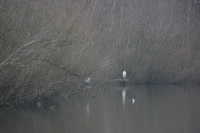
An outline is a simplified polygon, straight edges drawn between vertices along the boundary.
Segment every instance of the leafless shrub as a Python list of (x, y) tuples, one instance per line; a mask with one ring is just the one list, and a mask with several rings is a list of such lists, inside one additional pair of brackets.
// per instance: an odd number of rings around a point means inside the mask
[(120, 77), (123, 70), (127, 70), (127, 76), (132, 82), (139, 83), (147, 83), (151, 82), (162, 83), (168, 83), (199, 82), (200, 76), (200, 64), (199, 39), (200, 24), (199, 3), (195, 0), (134, 0), (72, 0), (42, 0), (38, 1), (28, 0), (3, 0), (0, 4), (0, 86), (1, 90), (0, 97), (1, 104), (19, 101), (23, 99), (33, 99), (43, 94), (48, 95), (60, 90), (65, 91), (82, 87), (84, 78), (91, 75), (93, 84), (99, 84)]

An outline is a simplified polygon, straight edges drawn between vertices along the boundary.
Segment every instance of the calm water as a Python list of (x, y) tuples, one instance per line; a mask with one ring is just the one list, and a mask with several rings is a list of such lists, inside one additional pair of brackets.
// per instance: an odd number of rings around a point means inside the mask
[[(0, 110), (0, 133), (73, 133), (200, 133), (200, 86), (186, 86), (182, 87), (172, 86), (142, 86), (120, 87), (109, 87), (96, 97), (91, 99), (83, 99), (74, 97), (65, 99), (60, 99), (54, 110), (48, 109), (40, 109), (36, 110), (26, 109), (18, 109)], [(135, 99), (135, 103), (133, 104), (128, 101), (133, 98)]]

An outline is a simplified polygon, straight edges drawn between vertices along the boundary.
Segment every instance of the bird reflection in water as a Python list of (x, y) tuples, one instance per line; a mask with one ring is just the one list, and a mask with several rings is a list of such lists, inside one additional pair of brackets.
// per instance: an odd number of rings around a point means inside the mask
[(87, 119), (89, 119), (90, 111), (90, 106), (88, 101), (84, 106), (85, 106), (84, 109), (85, 114), (86, 114)]
[(126, 94), (126, 90), (124, 88), (122, 91), (122, 101), (123, 109), (125, 109), (125, 104)]

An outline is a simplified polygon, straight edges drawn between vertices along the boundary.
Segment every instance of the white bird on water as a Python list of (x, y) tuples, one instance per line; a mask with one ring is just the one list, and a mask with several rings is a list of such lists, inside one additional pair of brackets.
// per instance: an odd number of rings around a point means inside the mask
[(135, 103), (135, 99), (130, 99), (129, 102), (133, 104)]
[(91, 79), (89, 76), (87, 79), (86, 77), (84, 84), (87, 85), (88, 85)]
[(124, 70), (122, 74), (122, 77), (125, 78), (126, 78), (126, 71)]

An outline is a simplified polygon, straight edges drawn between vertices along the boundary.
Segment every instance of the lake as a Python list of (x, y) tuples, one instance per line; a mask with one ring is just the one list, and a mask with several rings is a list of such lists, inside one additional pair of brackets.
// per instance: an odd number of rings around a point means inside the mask
[[(175, 86), (171, 85), (135, 85), (133, 86), (108, 86), (100, 93), (95, 97), (88, 98), (80, 97), (58, 98), (55, 104), (55, 109), (44, 108), (34, 109), (0, 109), (0, 133), (73, 133), (200, 133), (200, 86), (196, 85)], [(135, 99), (135, 103), (131, 103), (131, 99)]]

